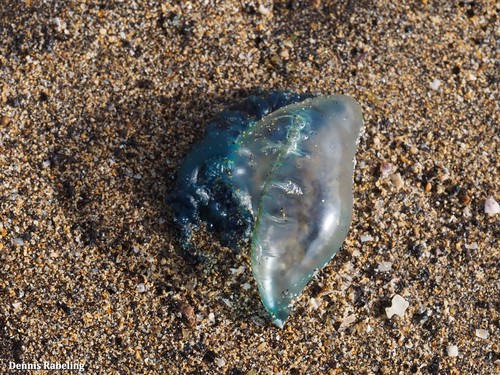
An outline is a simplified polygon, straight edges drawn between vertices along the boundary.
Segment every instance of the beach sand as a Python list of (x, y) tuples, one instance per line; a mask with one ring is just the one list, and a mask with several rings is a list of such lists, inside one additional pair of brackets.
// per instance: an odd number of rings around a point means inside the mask
[[(500, 202), (498, 102), (498, 5), (493, 1), (218, 1), (2, 1), (0, 12), (0, 373), (22, 373), (12, 367), (41, 366), (39, 373), (49, 373), (44, 364), (82, 365), (88, 374), (492, 374), (499, 371), (499, 215), (486, 215), (484, 205), (489, 196)], [(321, 93), (343, 93), (354, 97), (363, 108), (365, 127), (358, 149), (354, 181), (354, 213), (350, 232), (340, 252), (315, 278), (301, 296), (283, 330), (272, 325), (260, 301), (251, 272), (248, 247), (235, 253), (201, 230), (194, 244), (207, 259), (196, 265), (181, 253), (172, 214), (165, 198), (172, 190), (179, 165), (194, 143), (202, 139), (207, 121), (224, 107), (247, 97), (258, 89)], [(404, 312), (389, 319), (386, 309), (397, 294), (410, 304)]]

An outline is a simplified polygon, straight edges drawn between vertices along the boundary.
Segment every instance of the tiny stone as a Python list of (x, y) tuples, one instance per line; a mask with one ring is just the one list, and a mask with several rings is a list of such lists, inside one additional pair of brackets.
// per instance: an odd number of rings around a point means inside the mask
[(313, 310), (317, 310), (320, 306), (320, 301), (319, 303), (318, 299), (312, 298), (309, 300), (309, 304)]
[(398, 294), (395, 294), (392, 300), (392, 305), (390, 308), (386, 308), (386, 314), (389, 319), (394, 315), (399, 315), (397, 316), (403, 317), (406, 310), (409, 306), (409, 302), (404, 299), (403, 297)]
[(489, 215), (492, 216), (500, 212), (500, 206), (493, 197), (494, 196), (490, 196), (485, 202), (484, 207), (484, 212)]
[(222, 367), (225, 366), (226, 362), (224, 358), (219, 358), (216, 363), (216, 364), (218, 367)]
[(248, 283), (244, 283), (242, 286), (243, 289), (245, 290), (249, 290), (251, 287), (252, 286)]
[(489, 337), (489, 331), (484, 329), (476, 329), (475, 333), (477, 337), (484, 339), (488, 339)]
[(282, 49), (280, 53), (280, 55), (283, 59), (287, 60), (289, 57), (289, 53), (287, 49)]
[(24, 240), (21, 238), (14, 238), (13, 242), (15, 243), (13, 244), (20, 246), (24, 245)]
[(266, 16), (270, 14), (272, 9), (272, 5), (268, 7), (262, 4), (260, 4), (258, 10), (259, 13)]
[(372, 241), (375, 239), (370, 235), (362, 235), (360, 236), (360, 240), (362, 243)]
[(146, 291), (146, 288), (144, 284), (142, 283), (141, 283), (137, 285), (136, 289), (138, 293), (142, 293)]
[(398, 192), (404, 185), (404, 183), (400, 173), (396, 173), (391, 176), (391, 180), (395, 187)]
[(386, 272), (392, 270), (392, 262), (384, 261), (383, 261), (379, 263), (377, 270), (380, 272)]
[(321, 5), (321, 0), (312, 0), (311, 5), (314, 9), (319, 9)]
[(179, 310), (182, 315), (187, 322), (190, 328), (191, 327), (192, 328), (196, 326), (196, 317), (194, 308), (190, 305), (182, 302), (179, 306)]
[(447, 353), (449, 357), (457, 357), (459, 353), (458, 351), (458, 347), (455, 345), (450, 345), (448, 346), (447, 347)]
[(472, 244), (467, 244), (466, 243), (465, 248), (470, 250), (474, 250), (478, 249), (478, 245), (477, 242), (473, 242)]
[(382, 177), (386, 177), (390, 175), (394, 170), (393, 166), (389, 163), (382, 163), (380, 166), (379, 170), (380, 170)]
[(6, 126), (10, 121), (10, 118), (7, 116), (2, 116), (0, 123), (2, 126)]
[(245, 269), (245, 267), (244, 266), (240, 266), (240, 267), (236, 269), (237, 268), (230, 268), (230, 270), (231, 274), (235, 275), (239, 275), (243, 273)]
[(430, 88), (433, 90), (437, 91), (439, 88), (441, 84), (441, 81), (437, 79), (436, 79), (431, 82), (430, 83)]
[(356, 319), (356, 318), (355, 314), (351, 314), (346, 317), (343, 318), (341, 323), (341, 327), (345, 328), (346, 327), (350, 326)]
[(215, 322), (215, 315), (212, 311), (210, 314), (209, 312), (208, 319), (210, 322)]

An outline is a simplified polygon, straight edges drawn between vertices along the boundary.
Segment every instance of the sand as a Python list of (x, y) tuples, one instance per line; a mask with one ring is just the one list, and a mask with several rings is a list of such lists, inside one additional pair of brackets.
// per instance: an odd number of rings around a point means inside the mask
[[(493, 1), (224, 1), (3, 1), (0, 10), (0, 357), (0, 373), (21, 373), (20, 368), (41, 368), (37, 373), (54, 372), (43, 366), (67, 366), (58, 373), (71, 373), (108, 374), (492, 374), (499, 371), (499, 215), (485, 214), (484, 205), (489, 196), (499, 202), (498, 47), (498, 5)], [(340, 252), (307, 287), (283, 329), (274, 328), (261, 305), (250, 268), (248, 247), (235, 253), (201, 230), (194, 242), (207, 261), (195, 264), (181, 253), (171, 210), (164, 200), (173, 187), (180, 162), (195, 142), (201, 140), (208, 120), (221, 109), (251, 95), (256, 89), (348, 94), (356, 98), (364, 110), (365, 130), (359, 145), (354, 181), (354, 214), (350, 232)], [(389, 308), (394, 298), (408, 302), (407, 309)]]

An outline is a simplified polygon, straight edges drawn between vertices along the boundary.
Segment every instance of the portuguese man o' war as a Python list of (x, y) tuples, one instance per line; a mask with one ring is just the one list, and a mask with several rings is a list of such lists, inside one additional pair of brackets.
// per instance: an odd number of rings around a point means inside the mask
[(282, 327), (290, 312), (292, 302), (302, 291), (317, 271), (324, 267), (340, 248), (347, 234), (352, 217), (353, 203), (352, 183), (356, 148), (363, 121), (360, 106), (350, 97), (342, 95), (318, 96), (285, 92), (272, 92), (250, 98), (218, 115), (208, 126), (205, 138), (194, 147), (181, 166), (174, 194), (169, 198), (175, 213), (175, 220), (181, 229), (184, 248), (189, 248), (192, 231), (202, 222), (212, 231), (218, 234), (222, 243), (234, 248), (247, 239), (251, 239), (251, 258), (252, 270), (264, 305), (276, 325)]

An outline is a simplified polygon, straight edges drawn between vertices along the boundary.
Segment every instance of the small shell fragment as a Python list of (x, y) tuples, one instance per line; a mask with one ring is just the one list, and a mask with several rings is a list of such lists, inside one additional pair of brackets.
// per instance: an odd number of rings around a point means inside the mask
[(377, 268), (378, 271), (381, 272), (387, 272), (392, 270), (392, 262), (387, 261), (383, 261), (381, 262), (380, 262)]
[(356, 320), (356, 316), (354, 313), (343, 318), (341, 322), (341, 328), (345, 328), (351, 325)]
[(13, 242), (15, 243), (13, 244), (20, 246), (24, 245), (24, 240), (21, 238), (14, 238)]
[(491, 196), (485, 201), (484, 208), (484, 212), (490, 216), (492, 216), (500, 212), (500, 207), (499, 203), (495, 200), (493, 196)]
[(489, 331), (485, 329), (476, 329), (475, 333), (477, 337), (484, 339), (488, 339), (489, 337)]
[(393, 315), (397, 315), (401, 317), (403, 317), (406, 310), (409, 306), (409, 302), (404, 299), (403, 297), (398, 294), (396, 294), (392, 299), (392, 306), (389, 308), (385, 309), (387, 317), (391, 319)]
[(372, 241), (375, 239), (370, 235), (362, 235), (360, 236), (360, 240), (362, 243)]
[(429, 85), (431, 89), (437, 91), (441, 85), (441, 81), (438, 79), (433, 79), (435, 80), (431, 81)]
[(457, 357), (459, 353), (458, 348), (456, 345), (451, 345), (447, 346), (447, 355), (450, 357)]

